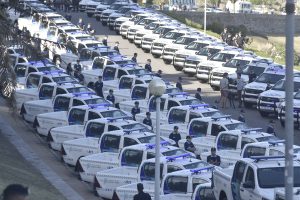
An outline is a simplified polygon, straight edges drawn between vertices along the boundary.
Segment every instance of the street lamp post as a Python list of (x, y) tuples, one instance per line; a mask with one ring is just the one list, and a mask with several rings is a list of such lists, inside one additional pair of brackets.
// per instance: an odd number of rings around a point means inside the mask
[(204, 7), (204, 33), (206, 33), (206, 17), (207, 11), (206, 13), (207, 5), (207, 0), (205, 0)]
[(160, 108), (161, 96), (165, 93), (166, 87), (165, 83), (163, 80), (159, 79), (153, 79), (149, 84), (149, 86), (150, 94), (155, 96), (156, 98), (156, 137), (155, 156), (155, 200), (159, 200), (160, 192)]

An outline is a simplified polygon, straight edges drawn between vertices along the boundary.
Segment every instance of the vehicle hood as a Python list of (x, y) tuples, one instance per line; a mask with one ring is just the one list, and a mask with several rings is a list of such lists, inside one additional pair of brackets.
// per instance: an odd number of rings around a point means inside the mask
[(109, 5), (105, 5), (101, 4), (96, 7), (98, 9), (106, 9), (110, 7)]
[(167, 44), (171, 44), (173, 40), (162, 38), (158, 38), (160, 39), (157, 39), (153, 42), (156, 43)]
[(135, 33), (140, 34), (151, 34), (152, 32), (152, 30), (142, 29), (143, 30), (139, 30)]
[(200, 63), (201, 66), (206, 66), (214, 68), (221, 67), (222, 67), (223, 62), (219, 62), (207, 60)]
[(129, 22), (133, 23), (133, 22), (128, 20), (131, 18), (126, 17), (122, 16), (124, 17), (120, 17), (115, 20), (117, 22), (122, 22), (123, 20), (124, 23)]
[(181, 44), (177, 44), (171, 43), (172, 44), (168, 44), (164, 47), (166, 48), (177, 49), (183, 49), (184, 47), (185, 46)]
[(120, 17), (125, 15), (123, 14), (114, 12), (110, 14), (109, 17)]
[(187, 60), (198, 61), (203, 62), (207, 60), (207, 57), (205, 56), (195, 55), (191, 55), (186, 58)]
[(98, 3), (100, 2), (90, 1), (86, 3), (87, 6), (92, 5), (96, 5), (96, 6), (100, 4)]
[(268, 84), (264, 83), (253, 82), (248, 84), (245, 86), (245, 89), (251, 89), (262, 90), (266, 90), (267, 85)]
[(226, 73), (233, 73), (237, 70), (235, 68), (221, 67), (215, 69), (213, 69), (212, 72), (224, 73), (228, 72)]
[(143, 40), (145, 38), (150, 39), (154, 39), (154, 41), (158, 39), (159, 38), (159, 34), (151, 34), (143, 36)]
[(138, 29), (142, 30), (144, 27), (145, 26), (139, 25), (133, 25), (135, 24), (131, 25), (128, 29), (137, 29), (138, 31)]
[(278, 98), (282, 99), (285, 98), (285, 93), (284, 91), (266, 90), (268, 91), (265, 91), (260, 94), (260, 97), (267, 97)]
[(103, 11), (102, 14), (108, 13), (112, 13), (117, 11), (111, 9), (107, 9)]
[[(130, 26), (134, 24), (134, 22), (132, 21), (125, 21), (124, 24), (123, 22), (121, 26), (126, 26), (124, 25), (129, 26)], [(119, 17), (121, 18), (117, 18), (116, 21), (122, 21), (123, 18), (125, 18), (127, 17)], [(127, 19), (128, 19), (129, 18), (127, 18)]]
[(194, 50), (180, 49), (175, 53), (178, 54), (185, 55), (189, 57), (191, 56), (195, 56), (195, 53), (198, 52)]
[(88, 5), (93, 4), (91, 3), (95, 1), (87, 0), (81, 0), (79, 4), (80, 5)]

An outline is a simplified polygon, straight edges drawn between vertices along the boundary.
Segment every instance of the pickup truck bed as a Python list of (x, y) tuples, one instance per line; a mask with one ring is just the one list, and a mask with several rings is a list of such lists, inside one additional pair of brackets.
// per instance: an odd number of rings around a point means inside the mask
[(95, 175), (97, 180), (101, 186), (101, 188), (96, 188), (98, 194), (102, 197), (110, 199), (112, 198), (115, 188), (119, 187), (120, 186), (129, 184), (134, 183), (138, 181), (138, 171), (137, 173), (138, 168), (136, 167), (128, 167), (122, 166), (124, 167), (119, 167), (99, 172)]
[(15, 93), (15, 100), (16, 98), (17, 109), (21, 109), (22, 104), (25, 102), (30, 101), (36, 100), (40, 99), (38, 97), (38, 88), (26, 88), (28, 89), (24, 89), (16, 90)]
[[(134, 195), (137, 194), (137, 186), (138, 182), (137, 182), (135, 183), (134, 183), (118, 187), (116, 190), (116, 192), (118, 196), (119, 200), (126, 200), (133, 199)], [(144, 192), (149, 193), (152, 198), (154, 197), (154, 182), (150, 181), (144, 181), (142, 182), (144, 187)]]
[(57, 127), (50, 130), (52, 131), (50, 131), (53, 141), (50, 142), (51, 147), (52, 149), (60, 151), (61, 150), (61, 146), (64, 141), (76, 139), (85, 137), (83, 130), (84, 130), (84, 125), (69, 125), (71, 126), (67, 126)]
[(39, 114), (51, 112), (55, 111), (53, 110), (52, 99), (48, 99), (46, 100), (40, 100), (28, 101), (24, 103), (24, 107), (26, 112), (25, 111), (24, 116), (23, 114), (25, 120), (30, 122), (34, 122), (36, 116)]
[(70, 125), (68, 124), (67, 111), (60, 111), (58, 112), (54, 112), (41, 114), (37, 115), (37, 120), (38, 124), (37, 128), (37, 132), (42, 135), (47, 136), (52, 128), (64, 126)]
[(81, 179), (81, 180), (92, 183), (97, 172), (98, 172), (109, 169), (120, 166), (119, 165), (119, 153), (109, 152), (102, 152), (104, 153), (99, 153), (86, 156), (80, 158), (80, 164), (82, 168), (82, 172), (79, 172)]

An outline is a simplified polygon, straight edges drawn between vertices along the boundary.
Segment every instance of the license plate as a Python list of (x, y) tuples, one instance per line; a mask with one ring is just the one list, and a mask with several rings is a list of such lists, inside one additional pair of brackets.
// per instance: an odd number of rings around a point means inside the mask
[(266, 106), (262, 106), (259, 108), (266, 110), (275, 110), (273, 109), (275, 108)]

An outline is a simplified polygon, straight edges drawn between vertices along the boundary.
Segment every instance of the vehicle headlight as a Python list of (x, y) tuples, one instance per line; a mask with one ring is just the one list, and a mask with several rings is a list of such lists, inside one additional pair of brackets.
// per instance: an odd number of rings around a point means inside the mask
[(25, 89), (25, 85), (17, 83), (16, 88), (19, 89)]

